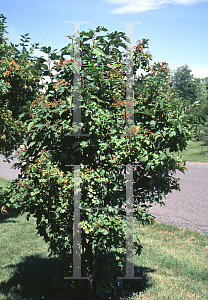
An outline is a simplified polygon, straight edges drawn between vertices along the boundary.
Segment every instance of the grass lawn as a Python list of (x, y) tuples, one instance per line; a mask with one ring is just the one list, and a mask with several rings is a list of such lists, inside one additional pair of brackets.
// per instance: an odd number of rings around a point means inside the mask
[(142, 267), (147, 273), (149, 286), (141, 295), (129, 299), (142, 299), (146, 300), (151, 299), (157, 300), (162, 299), (181, 300), (190, 299), (208, 299), (208, 236), (204, 234), (180, 228), (172, 225), (157, 222), (152, 226), (140, 226), (139, 233), (140, 240), (144, 248), (137, 261), (138, 265)]
[[(138, 280), (137, 285), (143, 287), (142, 293), (134, 291), (128, 298), (119, 298), (122, 299), (158, 299), (175, 299), (179, 300), (208, 299), (208, 236), (204, 234), (157, 222), (153, 225), (149, 226), (136, 226), (143, 249), (143, 251), (139, 257), (135, 259), (135, 276), (143, 277), (143, 280)], [(42, 237), (36, 235), (35, 224), (35, 219), (31, 218), (29, 222), (25, 220), (26, 214), (16, 217), (4, 214), (1, 218), (1, 232), (0, 255), (1, 259), (0, 276), (0, 300), (32, 300), (36, 299), (59, 300), (60, 298), (56, 296), (53, 287), (54, 263), (56, 259), (47, 257), (47, 246)]]
[[(155, 224), (150, 226), (139, 226), (136, 222), (134, 230), (137, 230), (139, 238), (143, 247), (143, 251), (139, 257), (135, 257), (135, 275), (144, 279), (136, 281), (137, 291), (132, 292), (130, 296), (119, 298), (122, 299), (137, 300), (141, 299), (148, 300), (187, 300), (200, 299), (204, 300), (208, 299), (208, 235), (184, 229), (164, 223), (155, 222)], [(25, 220), (27, 214), (16, 216), (11, 213), (0, 214), (0, 300), (60, 300), (59, 296), (54, 293), (54, 268), (55, 258), (48, 258), (47, 246), (42, 237), (36, 235), (35, 220), (32, 216), (29, 222)], [(208, 162), (208, 147), (202, 146), (201, 142), (189, 142), (188, 148), (183, 154), (182, 158), (188, 161), (195, 161)], [(6, 185), (8, 181), (0, 177), (0, 186)]]
[[(186, 161), (193, 162), (208, 162), (208, 146), (203, 145), (203, 142), (198, 142), (200, 141), (194, 142), (195, 141), (190, 141), (189, 140), (188, 145), (186, 150), (182, 152), (182, 159)], [(181, 153), (180, 154), (181, 156)]]
[(0, 178), (0, 186), (2, 187), (6, 186), (9, 181), (10, 180), (5, 179), (1, 177)]

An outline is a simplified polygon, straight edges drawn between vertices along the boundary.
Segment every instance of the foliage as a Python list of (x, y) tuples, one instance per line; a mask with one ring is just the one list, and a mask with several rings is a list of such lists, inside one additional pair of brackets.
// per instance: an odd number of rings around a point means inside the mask
[[(144, 39), (135, 46), (133, 60), (135, 75), (138, 68), (148, 71), (146, 76), (141, 75), (134, 83), (134, 136), (125, 131), (126, 106), (131, 104), (126, 100), (125, 71), (122, 64), (123, 55), (117, 47), (125, 47), (126, 35), (121, 32), (108, 33), (104, 36), (96, 36), (96, 32), (107, 31), (103, 26), (87, 32), (81, 31), (81, 58), (82, 62), (81, 79), (82, 133), (90, 136), (64, 136), (73, 133), (73, 105), (72, 101), (73, 89), (73, 43), (70, 43), (58, 54), (49, 47), (41, 48), (50, 57), (50, 69), (45, 74), (50, 76), (50, 81), (47, 85), (44, 93), (36, 98), (30, 105), (31, 119), (27, 119), (27, 111), (20, 116), (26, 119), (27, 132), (24, 136), (23, 146), (16, 154), (19, 160), (17, 165), (22, 169), (18, 179), (14, 180), (4, 193), (5, 202), (8, 208), (12, 205), (21, 209), (22, 213), (28, 212), (28, 220), (31, 214), (37, 219), (37, 231), (49, 245), (50, 254), (60, 259), (60, 268), (56, 269), (60, 276), (56, 278), (57, 288), (63, 287), (63, 292), (67, 291), (69, 287), (87, 290), (94, 296), (103, 298), (106, 292), (116, 289), (116, 277), (125, 273), (125, 212), (117, 209), (126, 201), (125, 179), (125, 164), (138, 165), (134, 170), (134, 218), (143, 223), (151, 223), (154, 218), (147, 212), (148, 202), (162, 204), (162, 198), (174, 189), (179, 189), (178, 179), (173, 176), (176, 170), (185, 171), (185, 164), (171, 152), (185, 149), (193, 131), (190, 121), (191, 117), (180, 103), (170, 86), (167, 63), (155, 63), (150, 66), (151, 55), (148, 51), (148, 40)], [(63, 276), (72, 276), (72, 265), (74, 206), (73, 200), (74, 178), (73, 167), (68, 165), (80, 165), (81, 181), (81, 206), (92, 209), (81, 210), (82, 248), (82, 276), (90, 276), (91, 280), (63, 281)], [(140, 254), (141, 246), (135, 234), (134, 244), (136, 253)], [(115, 251), (114, 259), (110, 262), (109, 251)], [(108, 264), (101, 264), (107, 258)], [(93, 39), (93, 44), (86, 43)]]
[(40, 88), (39, 77), (42, 72), (38, 66), (39, 64), (37, 58), (31, 55), (38, 44), (31, 45), (30, 49), (28, 49), (28, 43), (30, 39), (27, 34), (21, 36), (21, 41), (18, 45), (8, 44), (8, 39), (4, 35), (9, 33), (6, 30), (6, 18), (1, 13), (0, 18), (0, 125), (0, 152), (9, 157), (13, 150), (18, 148), (21, 144), (22, 139), (25, 131), (24, 121), (30, 117), (26, 113), (25, 117), (20, 120), (20, 116), (23, 112), (27, 112), (31, 102), (36, 99)]

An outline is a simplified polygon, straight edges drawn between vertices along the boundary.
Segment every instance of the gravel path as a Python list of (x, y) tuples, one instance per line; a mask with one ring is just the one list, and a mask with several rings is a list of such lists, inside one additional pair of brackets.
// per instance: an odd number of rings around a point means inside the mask
[(168, 223), (173, 225), (183, 227), (181, 228), (189, 229), (207, 234), (208, 234), (208, 163), (199, 163), (187, 162), (187, 170), (184, 175), (181, 171), (176, 172), (176, 177), (180, 179), (181, 191), (174, 191), (168, 195), (164, 201), (166, 205), (161, 207), (153, 204), (153, 207), (149, 209), (149, 212), (156, 217), (156, 221)]
[[(187, 162), (187, 170), (185, 174), (180, 172), (176, 172), (176, 177), (180, 177), (181, 191), (174, 191), (167, 196), (165, 201), (166, 205), (161, 207), (153, 204), (153, 207), (149, 209), (149, 212), (156, 217), (156, 221), (163, 222), (179, 226), (183, 228), (201, 232), (208, 235), (208, 163), (195, 163)], [(13, 162), (9, 163), (3, 162), (3, 157), (4, 156), (0, 155), (0, 177), (2, 177), (11, 180), (18, 176), (18, 170), (10, 169)]]

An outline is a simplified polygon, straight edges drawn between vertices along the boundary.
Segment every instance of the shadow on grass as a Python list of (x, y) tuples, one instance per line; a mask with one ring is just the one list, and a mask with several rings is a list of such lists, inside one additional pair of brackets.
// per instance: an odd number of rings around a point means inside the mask
[(140, 266), (141, 267), (135, 266), (134, 269), (134, 273), (135, 277), (141, 277), (142, 279), (122, 279), (123, 287), (122, 289), (118, 289), (118, 291), (113, 294), (109, 295), (111, 296), (105, 299), (111, 299), (120, 300), (120, 298), (124, 299), (128, 299), (128, 297), (132, 297), (135, 292), (135, 294), (137, 293), (144, 292), (144, 291), (152, 286), (152, 282), (148, 279), (148, 273), (152, 273), (156, 271), (156, 270)]
[(58, 297), (54, 298), (54, 282), (53, 282), (55, 271), (55, 258), (42, 258), (38, 255), (34, 256), (26, 256), (20, 263), (16, 264), (11, 264), (6, 267), (1, 269), (9, 268), (13, 268), (13, 272), (9, 280), (0, 283), (0, 292), (5, 295), (7, 300), (15, 300), (19, 299), (30, 300), (42, 299), (53, 300), (57, 300), (62, 299)]
[[(67, 290), (64, 296), (61, 296), (55, 286), (55, 282), (57, 259), (55, 258), (43, 258), (38, 255), (33, 256), (25, 256), (19, 264), (11, 264), (2, 269), (12, 268), (13, 270), (9, 280), (0, 283), (0, 293), (4, 295), (6, 300), (38, 300), (42, 299), (47, 300), (78, 300), (87, 299), (87, 292), (85, 288), (71, 291)], [(148, 273), (156, 271), (152, 269), (140, 267), (135, 267), (135, 276), (142, 277), (142, 280), (123, 280), (123, 288), (116, 291), (116, 292), (107, 294), (105, 299), (119, 300), (121, 296), (124, 299), (131, 296), (135, 293), (143, 291), (152, 285), (148, 280)], [(60, 289), (63, 288), (61, 283)], [(63, 280), (63, 286), (64, 284), (64, 278)], [(95, 300), (99, 300), (96, 297)]]
[[(0, 212), (0, 223), (11, 222), (11, 223), (15, 223), (14, 217), (15, 218), (17, 218), (20, 214), (20, 210), (16, 209), (12, 207), (11, 206), (8, 210), (7, 208), (7, 212)], [(14, 220), (10, 220), (11, 217)]]

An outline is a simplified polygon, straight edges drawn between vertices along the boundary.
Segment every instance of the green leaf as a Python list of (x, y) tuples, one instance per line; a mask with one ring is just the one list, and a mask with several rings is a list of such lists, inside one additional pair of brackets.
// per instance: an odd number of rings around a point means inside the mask
[(80, 144), (82, 147), (82, 148), (86, 148), (88, 146), (88, 142), (84, 141), (81, 141)]
[(182, 125), (181, 127), (181, 122), (178, 126), (178, 128), (181, 135), (183, 131)]
[(170, 132), (169, 135), (171, 137), (176, 136), (176, 131), (174, 130)]
[(72, 105), (72, 97), (70, 96), (66, 98), (66, 99), (70, 106)]
[(154, 128), (155, 128), (156, 124), (155, 120), (151, 120), (149, 124)]
[(34, 122), (30, 122), (28, 125), (28, 132), (29, 132), (34, 124)]
[(51, 50), (51, 46), (48, 47), (44, 46), (41, 48), (41, 52), (42, 51), (45, 53), (49, 54)]
[(32, 141), (29, 145), (29, 147), (32, 147), (35, 143), (36, 145), (36, 141)]
[(93, 48), (93, 49), (92, 53), (97, 55), (98, 56), (102, 56), (106, 57), (106, 56), (105, 52), (98, 48)]
[(54, 131), (56, 131), (57, 126), (58, 125), (54, 124), (50, 126), (50, 129)]
[(96, 28), (96, 32), (105, 31), (109, 31), (103, 26), (99, 26)]
[(60, 57), (58, 57), (60, 56), (55, 53), (53, 53), (50, 55), (50, 59), (53, 60), (59, 60)]
[(146, 162), (147, 161), (147, 157), (145, 156), (146, 157), (141, 157), (137, 158), (139, 159), (139, 162)]
[(44, 126), (45, 128), (45, 124), (38, 124), (35, 126), (39, 129), (43, 128)]

